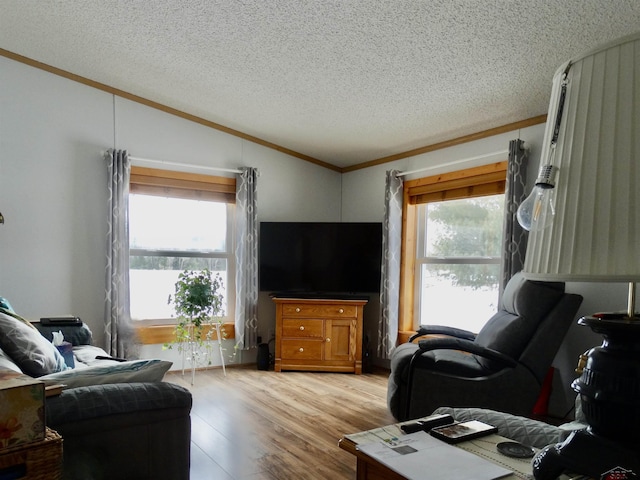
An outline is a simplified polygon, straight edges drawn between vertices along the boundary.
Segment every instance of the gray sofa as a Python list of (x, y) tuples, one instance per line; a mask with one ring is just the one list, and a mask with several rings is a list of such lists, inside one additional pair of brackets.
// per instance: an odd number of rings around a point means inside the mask
[(190, 427), (191, 394), (180, 386), (166, 382), (146, 382), (144, 383), (108, 384), (74, 388), (63, 391), (61, 395), (46, 400), (46, 424), (57, 432), (63, 437), (64, 479), (168, 479), (188, 479), (190, 464)]
[[(94, 358), (106, 356), (104, 351), (91, 345), (91, 332), (86, 325), (49, 327), (30, 324), (13, 312), (0, 307), (0, 369), (11, 370), (37, 378), (48, 384), (67, 384), (61, 394), (47, 398), (45, 404), (46, 425), (60, 434), (63, 439), (63, 478), (85, 480), (120, 479), (176, 480), (189, 479), (192, 395), (187, 389), (161, 380), (172, 363), (156, 360), (119, 361)], [(70, 369), (50, 340), (52, 331), (62, 331), (66, 340), (73, 344), (75, 367)]]

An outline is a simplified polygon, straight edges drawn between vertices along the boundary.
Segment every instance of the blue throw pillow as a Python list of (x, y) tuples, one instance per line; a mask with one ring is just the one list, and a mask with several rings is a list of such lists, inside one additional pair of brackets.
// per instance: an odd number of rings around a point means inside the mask
[(4, 309), (12, 313), (15, 313), (9, 302), (6, 298), (0, 297), (0, 308)]

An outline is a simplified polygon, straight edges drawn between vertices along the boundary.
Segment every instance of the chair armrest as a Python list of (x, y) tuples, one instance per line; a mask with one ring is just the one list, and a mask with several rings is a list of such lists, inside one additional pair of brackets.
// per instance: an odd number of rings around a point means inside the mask
[(47, 398), (45, 411), (48, 425), (54, 428), (61, 424), (73, 423), (84, 420), (120, 414), (140, 413), (146, 411), (174, 408), (184, 408), (190, 410), (192, 403), (192, 395), (188, 390), (178, 385), (167, 382), (149, 382), (145, 383), (126, 383), (97, 385), (72, 388), (65, 390), (58, 396)]
[(63, 460), (64, 479), (99, 479), (114, 478), (168, 480), (189, 480), (189, 469), (192, 396), (186, 388), (167, 382), (147, 382), (98, 385), (65, 389), (60, 396), (47, 398), (45, 408), (46, 424), (61, 435), (64, 443)]
[(52, 341), (54, 332), (62, 331), (65, 341), (70, 342), (73, 346), (84, 345), (92, 345), (92, 333), (89, 327), (84, 323), (76, 325), (44, 325), (39, 322), (33, 322), (33, 324), (36, 328), (47, 340)]
[(587, 428), (586, 426), (578, 424), (572, 429), (567, 429), (551, 425), (535, 420), (524, 417), (482, 408), (462, 408), (440, 407), (432, 414), (449, 414), (457, 421), (462, 422), (472, 420), (478, 420), (498, 427), (498, 434), (502, 436), (524, 444), (538, 448), (543, 448), (547, 445), (563, 441), (574, 430)]
[(467, 339), (473, 341), (477, 335), (469, 331), (453, 327), (436, 325), (421, 325), (415, 334), (409, 338), (409, 342), (411, 342), (417, 338), (424, 335), (446, 335), (451, 337)]
[(518, 365), (517, 361), (495, 350), (480, 346), (472, 341), (463, 338), (445, 337), (436, 337), (422, 340), (418, 343), (418, 347), (412, 355), (408, 365), (407, 386), (407, 391), (404, 409), (405, 418), (411, 410), (411, 392), (417, 360), (424, 354), (433, 350), (456, 350), (470, 353), (494, 360), (505, 367), (510, 367), (514, 368)]
[(458, 350), (474, 354), (499, 362), (507, 367), (516, 367), (519, 363), (512, 358), (498, 351), (484, 347), (466, 339), (446, 337), (421, 340), (419, 343), (419, 348), (414, 355), (414, 357), (419, 356), (429, 351), (441, 349)]

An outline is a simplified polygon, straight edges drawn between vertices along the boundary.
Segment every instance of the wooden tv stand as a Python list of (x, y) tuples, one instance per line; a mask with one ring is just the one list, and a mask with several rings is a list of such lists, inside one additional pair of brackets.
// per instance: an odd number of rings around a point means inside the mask
[(368, 300), (288, 298), (276, 297), (272, 299), (276, 305), (276, 324), (275, 371), (291, 370), (362, 373), (363, 308)]

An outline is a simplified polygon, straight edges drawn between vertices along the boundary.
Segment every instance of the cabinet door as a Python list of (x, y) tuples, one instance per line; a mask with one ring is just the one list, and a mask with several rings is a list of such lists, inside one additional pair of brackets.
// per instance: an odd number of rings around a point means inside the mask
[(325, 322), (325, 360), (329, 360), (354, 361), (356, 352), (356, 320), (352, 319), (327, 319)]

